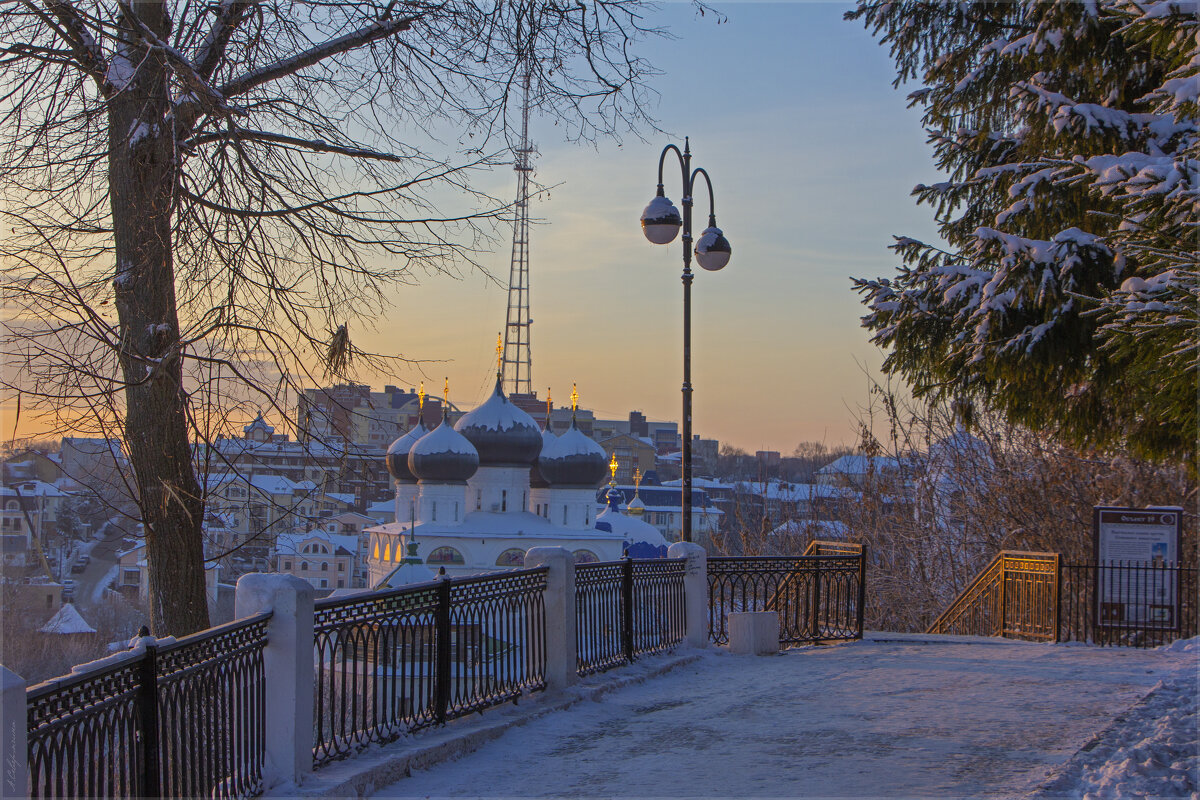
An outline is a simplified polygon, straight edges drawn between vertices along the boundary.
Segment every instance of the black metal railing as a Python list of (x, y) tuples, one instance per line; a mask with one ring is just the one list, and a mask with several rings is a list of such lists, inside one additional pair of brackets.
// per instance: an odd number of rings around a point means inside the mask
[(140, 652), (119, 655), (86, 671), (41, 683), (27, 689), (29, 790), (32, 798), (118, 797), (252, 797), (263, 791), (262, 771), (265, 736), (263, 649), (267, 641), (268, 613), (220, 626), (175, 641), (143, 639), (146, 645)]
[(371, 743), (390, 741), (406, 733), (512, 700), (526, 692), (545, 688), (545, 594), (547, 567), (455, 579), (445, 579), (396, 590), (318, 602), (315, 609), (314, 765), (319, 767)]
[(595, 673), (634, 661), (640, 655), (666, 651), (683, 641), (687, 632), (684, 599), (685, 559), (636, 559), (624, 558), (618, 561), (575, 565), (575, 595), (577, 670), (580, 675)]
[(1197, 568), (1178, 565), (1123, 562), (1108, 562), (1101, 564), (1062, 565), (1060, 569), (1057, 614), (1058, 641), (1077, 641), (1109, 646), (1151, 647), (1200, 635), (1200, 616), (1197, 612)]
[(780, 642), (785, 645), (861, 638), (865, 590), (866, 548), (856, 555), (777, 557), (714, 557), (708, 559), (710, 639), (717, 644), (726, 644), (728, 640), (727, 620), (730, 612), (777, 611), (780, 622)]

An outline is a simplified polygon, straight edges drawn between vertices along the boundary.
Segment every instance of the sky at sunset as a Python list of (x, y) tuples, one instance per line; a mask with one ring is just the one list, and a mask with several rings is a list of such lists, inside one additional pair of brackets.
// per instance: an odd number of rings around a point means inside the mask
[[(664, 3), (648, 22), (666, 27), (675, 39), (646, 41), (640, 52), (663, 73), (651, 82), (660, 97), (651, 112), (662, 129), (589, 145), (564, 142), (562, 129), (543, 119), (532, 120), (537, 182), (554, 189), (531, 204), (532, 383), (543, 400), (548, 386), (557, 404), (566, 404), (576, 381), (582, 406), (605, 418), (624, 418), (634, 409), (654, 420), (680, 420), (682, 369), (681, 245), (653, 246), (642, 235), (638, 218), (655, 191), (658, 157), (664, 145), (690, 137), (694, 159), (713, 178), (718, 221), (733, 246), (733, 257), (723, 272), (698, 272), (693, 288), (694, 433), (742, 448), (792, 451), (800, 441), (853, 444), (870, 376), (877, 376), (882, 357), (858, 324), (862, 310), (849, 278), (890, 275), (898, 262), (887, 248), (894, 234), (936, 239), (930, 212), (915, 206), (908, 193), (917, 182), (937, 180), (916, 111), (906, 109), (905, 90), (894, 91), (891, 59), (860, 24), (841, 20), (848, 4), (815, 2), (717, 4), (725, 24), (687, 2)], [(475, 270), (456, 278), (437, 274), (388, 294), (394, 306), (367, 331), (357, 322), (350, 332), (359, 348), (424, 361), (403, 375), (357, 375), (378, 390), (387, 383), (439, 392), (447, 376), (453, 403), (468, 408), (484, 400), (494, 381), (496, 339), (505, 322), (511, 231), (501, 230), (493, 251), (480, 259), (497, 281)], [(507, 201), (515, 195), (515, 174), (502, 167), (480, 178), (479, 188)], [(679, 204), (681, 183), (678, 163), (667, 162), (666, 195)], [(695, 233), (705, 226), (708, 198), (702, 189), (697, 194)], [(12, 403), (4, 403), (4, 434), (13, 435)], [(436, 132), (451, 143), (458, 131)]]
[[(654, 194), (658, 157), (664, 145), (690, 136), (694, 160), (713, 177), (718, 221), (734, 248), (730, 264), (719, 273), (699, 271), (693, 286), (694, 432), (744, 448), (790, 451), (801, 441), (854, 442), (856, 413), (883, 358), (858, 325), (862, 308), (850, 288), (850, 276), (873, 277), (891, 273), (897, 261), (887, 249), (893, 234), (934, 237), (931, 215), (908, 197), (915, 183), (937, 179), (916, 111), (906, 109), (905, 92), (892, 89), (893, 69), (885, 51), (857, 23), (843, 22), (844, 3), (722, 4), (728, 23), (718, 25), (686, 3), (664, 4), (658, 17), (678, 38), (650, 43), (643, 51), (663, 73), (654, 83), (661, 96), (655, 116), (666, 133), (591, 146), (565, 144), (555, 127), (533, 121), (538, 182), (557, 187), (530, 208), (536, 224), (530, 244), (533, 383), (541, 398), (549, 386), (557, 404), (567, 402), (572, 382), (578, 382), (582, 405), (605, 417), (624, 417), (633, 408), (653, 419), (679, 419), (682, 372), (681, 245), (653, 246), (640, 233), (639, 214)], [(438, 276), (395, 294), (395, 313), (359, 343), (411, 357), (448, 360), (423, 368), (438, 390), (448, 375), (452, 401), (467, 407), (484, 400), (494, 378), (496, 337), (505, 321), (506, 291), (476, 273), (458, 281)], [(485, 263), (502, 281), (507, 278), (511, 246), (505, 240)], [(515, 192), (515, 175), (502, 169), (486, 187), (503, 197)], [(682, 182), (677, 162), (667, 163), (666, 194), (678, 204)], [(704, 225), (708, 198), (697, 192), (696, 232)]]

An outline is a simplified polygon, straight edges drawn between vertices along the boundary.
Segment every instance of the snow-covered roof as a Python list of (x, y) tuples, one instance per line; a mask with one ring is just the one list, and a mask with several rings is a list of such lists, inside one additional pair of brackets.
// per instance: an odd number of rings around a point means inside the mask
[(647, 544), (653, 547), (667, 547), (668, 543), (656, 527), (636, 517), (622, 514), (607, 507), (596, 519), (596, 528), (602, 531), (606, 528), (614, 534), (621, 537), (626, 545)]
[(817, 470), (817, 474), (826, 475), (840, 474), (849, 475), (863, 475), (872, 470), (879, 472), (898, 469), (901, 461), (893, 457), (875, 456), (868, 457), (862, 454), (848, 454), (840, 457), (829, 464)]
[(345, 556), (352, 556), (357, 552), (359, 544), (358, 536), (333, 534), (319, 529), (302, 533), (286, 533), (277, 535), (274, 551), (278, 555), (300, 554), (303, 545), (317, 540), (327, 543), (333, 551), (332, 555)]
[(347, 505), (353, 505), (355, 501), (355, 497), (353, 493), (339, 493), (327, 492), (323, 494), (325, 498), (335, 500)]
[(803, 534), (807, 534), (813, 537), (823, 537), (836, 540), (845, 540), (849, 533), (849, 528), (844, 522), (835, 520), (789, 520), (774, 528), (769, 534), (773, 536), (788, 535), (795, 536)]
[(34, 479), (14, 482), (10, 485), (0, 487), (0, 496), (45, 497), (67, 497), (72, 495), (68, 492), (64, 491), (55, 485)]
[(97, 631), (86, 622), (72, 603), (64, 603), (56, 614), (39, 629), (40, 633), (55, 634), (93, 634)]

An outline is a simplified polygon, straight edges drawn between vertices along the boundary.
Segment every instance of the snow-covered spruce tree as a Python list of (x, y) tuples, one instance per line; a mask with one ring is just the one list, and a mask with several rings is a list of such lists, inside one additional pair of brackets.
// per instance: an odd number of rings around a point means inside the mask
[(532, 101), (575, 138), (605, 136), (644, 121), (647, 64), (630, 45), (647, 35), (643, 0), (592, 0), (586, 3), (334, 0), (322, 3), (176, 0), (32, 0), (6, 6), (0, 17), (0, 258), (7, 323), (3, 387), (17, 393), (23, 413), (39, 413), (60, 432), (88, 425), (95, 434), (124, 439), (147, 546), (153, 627), (158, 634), (185, 634), (207, 626), (201, 539), (205, 489), (193, 462), (193, 443), (238, 422), (230, 407), (249, 402), (286, 414), (298, 384), (323, 377), (322, 362), (339, 376), (354, 350), (346, 331), (381, 312), (385, 288), (415, 281), (423, 271), (453, 271), (468, 263), (504, 207), (472, 189), (473, 172), (497, 162), (513, 120), (526, 66), (532, 71)]
[(921, 82), (910, 101), (921, 108), (937, 164), (949, 179), (913, 190), (919, 202), (933, 207), (948, 250), (901, 236), (894, 248), (904, 261), (894, 277), (854, 282), (870, 312), (863, 318), (876, 343), (889, 349), (885, 369), (908, 380), (917, 394), (935, 398), (974, 395), (1021, 423), (1076, 445), (1129, 451), (1152, 459), (1195, 460), (1197, 350), (1197, 95), (1200, 91), (1196, 3), (1182, 0), (946, 3), (929, 0), (864, 0), (846, 17), (860, 20), (889, 47), (899, 69), (896, 83)]

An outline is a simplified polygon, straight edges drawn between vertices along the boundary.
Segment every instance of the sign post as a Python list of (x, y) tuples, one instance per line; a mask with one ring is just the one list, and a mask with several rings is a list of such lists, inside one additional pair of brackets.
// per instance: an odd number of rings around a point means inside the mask
[(1154, 508), (1140, 509), (1097, 506), (1093, 511), (1094, 554), (1097, 571), (1095, 578), (1095, 619), (1098, 627), (1176, 630), (1179, 624), (1178, 583), (1174, 568), (1178, 565), (1181, 549), (1182, 510), (1178, 508)]

